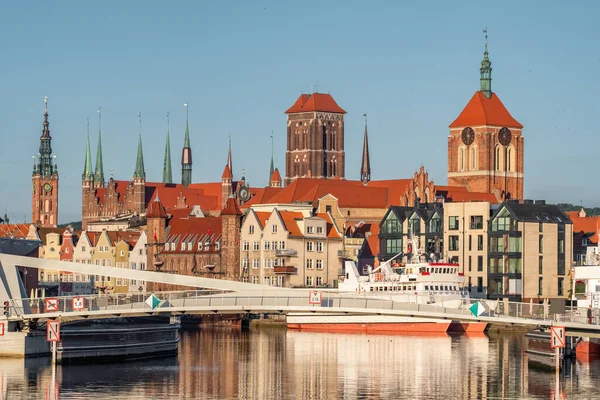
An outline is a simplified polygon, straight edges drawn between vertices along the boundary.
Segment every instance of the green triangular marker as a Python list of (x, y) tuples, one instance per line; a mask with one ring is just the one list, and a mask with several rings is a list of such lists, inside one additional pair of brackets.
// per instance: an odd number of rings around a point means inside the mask
[(145, 302), (151, 309), (155, 309), (160, 303), (160, 301), (158, 297), (153, 294), (148, 297), (148, 298)]
[(474, 316), (479, 317), (485, 310), (485, 309), (481, 304), (480, 302), (477, 302), (470, 306), (469, 309)]

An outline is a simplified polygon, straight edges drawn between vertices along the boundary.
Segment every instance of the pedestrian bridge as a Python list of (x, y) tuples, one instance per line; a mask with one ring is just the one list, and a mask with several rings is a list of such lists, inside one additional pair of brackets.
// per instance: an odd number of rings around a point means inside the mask
[[(368, 293), (346, 293), (333, 290), (317, 291), (313, 289), (290, 289), (232, 281), (205, 278), (150, 271), (144, 271), (0, 254), (2, 286), (4, 299), (9, 298), (9, 320), (45, 321), (52, 319), (71, 320), (160, 315), (242, 314), (268, 314), (313, 313), (361, 315), (403, 316), (471, 322), (497, 323), (533, 327), (565, 326), (571, 332), (600, 332), (600, 326), (596, 317), (594, 325), (586, 322), (586, 309), (571, 309), (563, 314), (549, 314), (547, 305), (481, 300), (485, 310), (480, 316), (473, 315), (469, 308), (478, 299), (465, 299), (459, 308), (443, 307), (443, 299), (433, 304), (421, 304), (415, 296), (415, 301), (405, 302), (393, 301), (391, 295)], [(27, 298), (14, 267), (20, 266), (141, 280), (204, 288), (199, 290), (154, 293), (158, 300), (153, 308), (146, 303), (150, 293), (102, 294), (98, 295), (36, 299)]]

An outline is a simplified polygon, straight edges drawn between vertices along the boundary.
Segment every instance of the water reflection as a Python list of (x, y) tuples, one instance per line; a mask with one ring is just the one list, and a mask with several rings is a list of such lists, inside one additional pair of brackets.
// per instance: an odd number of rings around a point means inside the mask
[[(555, 389), (554, 374), (528, 368), (523, 336), (403, 336), (319, 333), (291, 331), (283, 329), (253, 329), (248, 332), (230, 328), (215, 328), (183, 333), (179, 357), (120, 364), (80, 365), (58, 367), (54, 378), (58, 391), (53, 390), (51, 369), (47, 359), (26, 360), (0, 359), (0, 395), (2, 399), (66, 397), (84, 399), (116, 398), (127, 399), (169, 398), (234, 399), (368, 399), (399, 398), (420, 399), (551, 398)], [(600, 362), (582, 364), (578, 362), (566, 370), (559, 390), (569, 397), (593, 398), (600, 395)]]

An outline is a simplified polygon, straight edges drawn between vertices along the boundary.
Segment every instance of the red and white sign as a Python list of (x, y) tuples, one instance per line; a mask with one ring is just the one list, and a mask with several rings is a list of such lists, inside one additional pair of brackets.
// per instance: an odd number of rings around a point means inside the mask
[(321, 304), (322, 299), (322, 295), (321, 292), (315, 291), (313, 291), (309, 293), (309, 304)]
[(551, 336), (551, 348), (564, 348), (566, 343), (565, 328), (566, 327), (558, 326), (553, 326), (550, 328)]
[(72, 307), (73, 311), (82, 311), (84, 308), (85, 303), (84, 298), (85, 297), (73, 297), (72, 300)]
[(0, 323), (0, 336), (4, 336), (5, 328), (5, 327), (4, 323)]
[(59, 311), (59, 302), (57, 298), (49, 298), (45, 300), (45, 312), (54, 312)]
[(48, 321), (47, 324), (47, 341), (50, 342), (56, 342), (60, 341), (60, 321)]

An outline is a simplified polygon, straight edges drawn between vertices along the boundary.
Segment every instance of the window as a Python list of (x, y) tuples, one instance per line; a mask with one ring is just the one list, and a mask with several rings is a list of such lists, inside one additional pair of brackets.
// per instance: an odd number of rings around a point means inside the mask
[(393, 212), (390, 212), (388, 218), (384, 221), (382, 234), (391, 234), (400, 233), (401, 231), (401, 225), (400, 223)]
[(564, 294), (564, 278), (559, 277), (558, 280), (558, 296), (563, 296)]
[(146, 265), (143, 261), (141, 264), (140, 262), (140, 269), (142, 270), (146, 270)]
[(123, 251), (125, 250), (121, 250), (120, 252), (120, 256), (123, 257), (125, 252)]
[(272, 248), (273, 250), (277, 250), (278, 248), (278, 243), (277, 241), (273, 241), (272, 244)]
[(459, 236), (457, 235), (451, 235), (453, 236), (449, 236), (449, 250), (452, 251), (458, 251), (459, 249)]
[(312, 252), (313, 251), (314, 243), (315, 242), (308, 242), (307, 241), (306, 246), (307, 244), (306, 249), (308, 252)]
[(483, 216), (471, 216), (470, 219), (470, 228), (473, 229), (483, 229)]
[(465, 163), (466, 155), (466, 149), (464, 146), (460, 146), (458, 150), (458, 171), (464, 171), (466, 162)]
[(270, 278), (268, 277), (263, 277), (263, 284), (266, 285), (270, 285)]
[(249, 249), (249, 242), (245, 241), (242, 243), (242, 247), (243, 251), (248, 251)]
[(188, 242), (187, 245), (187, 250), (190, 251), (192, 250), (192, 242)]
[(540, 235), (539, 238), (539, 253), (543, 253), (543, 235)]
[(245, 269), (247, 269), (249, 265), (249, 259), (245, 258), (243, 259), (242, 260), (242, 267)]
[(253, 244), (253, 251), (259, 251), (260, 249), (260, 242), (258, 241), (254, 241)]
[(269, 241), (265, 241), (264, 244), (264, 251), (270, 251), (270, 247), (271, 243)]
[(307, 259), (306, 262), (306, 269), (313, 269), (313, 260), (311, 259)]
[(310, 287), (314, 286), (313, 283), (313, 278), (312, 276), (308, 276), (307, 278), (306, 276), (306, 286)]
[(458, 216), (450, 216), (449, 219), (449, 230), (458, 230), (459, 228), (459, 220)]
[(415, 213), (410, 217), (409, 222), (409, 232), (410, 232), (414, 235), (419, 235), (421, 232), (420, 228), (421, 218)]
[(86, 251), (86, 247), (84, 246), (81, 247), (82, 252), (85, 252)]
[(252, 276), (252, 283), (254, 284), (258, 284), (259, 281), (259, 277), (257, 276)]
[(559, 254), (564, 254), (565, 250), (565, 243), (564, 239), (559, 239), (559, 243), (558, 248)]
[(181, 251), (185, 250), (185, 243), (181, 243)]
[(401, 252), (402, 252), (402, 239), (386, 239), (385, 242), (385, 253), (388, 254), (397, 254)]
[(482, 293), (483, 291), (483, 277), (478, 277), (477, 280), (477, 291), (478, 293)]
[(492, 221), (492, 231), (509, 231), (517, 229), (516, 222), (511, 217), (509, 213), (505, 207)]
[(478, 272), (482, 272), (483, 270), (483, 256), (481, 255), (480, 254), (477, 258), (477, 270)]
[(539, 224), (539, 232), (542, 233), (543, 231), (543, 224), (541, 221)]
[(202, 249), (202, 244), (203, 246), (202, 242), (198, 242), (197, 249), (199, 251), (203, 250)]
[(67, 246), (65, 249), (65, 253), (68, 254), (69, 254), (70, 250)]
[(471, 272), (472, 268), (472, 257), (470, 256), (468, 256), (468, 271)]
[(316, 245), (316, 251), (319, 252), (323, 252), (324, 243), (322, 242), (317, 242)]
[(468, 237), (468, 251), (471, 251), (472, 249), (472, 237), (470, 234)]
[(443, 230), (442, 225), (442, 221), (438, 214), (435, 214), (431, 219), (429, 222), (429, 232), (432, 233), (441, 233)]
[(495, 170), (498, 171), (503, 171), (504, 164), (503, 161), (504, 160), (503, 147), (499, 145), (497, 145), (495, 149), (495, 155), (494, 159), (495, 163)]
[(482, 251), (483, 249), (484, 242), (483, 237), (483, 235), (478, 235), (478, 239), (477, 248), (478, 251)]
[(316, 286), (323, 286), (323, 278), (319, 276), (320, 277), (316, 277)]
[(252, 267), (253, 269), (257, 269), (259, 266), (259, 259), (252, 259)]
[(307, 226), (307, 228), (306, 229), (308, 234), (312, 234), (313, 232), (313, 226)]
[(332, 210), (332, 206), (330, 205), (326, 205), (326, 213), (330, 213)]
[(122, 280), (120, 278), (116, 278), (116, 286), (122, 286)]
[(277, 233), (277, 225), (273, 224), (275, 225), (272, 225), (272, 233)]
[(521, 252), (521, 238), (519, 237), (509, 237), (509, 247), (508, 251), (511, 252)]
[(473, 170), (477, 170), (478, 168), (478, 161), (477, 146), (471, 146), (470, 151), (470, 158), (469, 156), (470, 162), (470, 169)]
[(539, 275), (543, 275), (543, 256), (540, 255), (538, 261), (538, 271)]
[(540, 277), (538, 279), (538, 294), (539, 296), (543, 295), (543, 279), (544, 278)]
[(279, 246), (279, 247), (281, 250), (285, 250), (286, 248), (286, 242), (284, 241), (280, 241)]
[(137, 268), (137, 266), (135, 262), (132, 262), (131, 264), (131, 268), (132, 270), (136, 270)]
[(323, 260), (321, 259), (317, 259), (316, 262), (316, 269), (318, 270), (322, 270), (323, 268)]
[(254, 225), (249, 225), (249, 231), (248, 229), (249, 234), (253, 234), (255, 230), (255, 229)]

